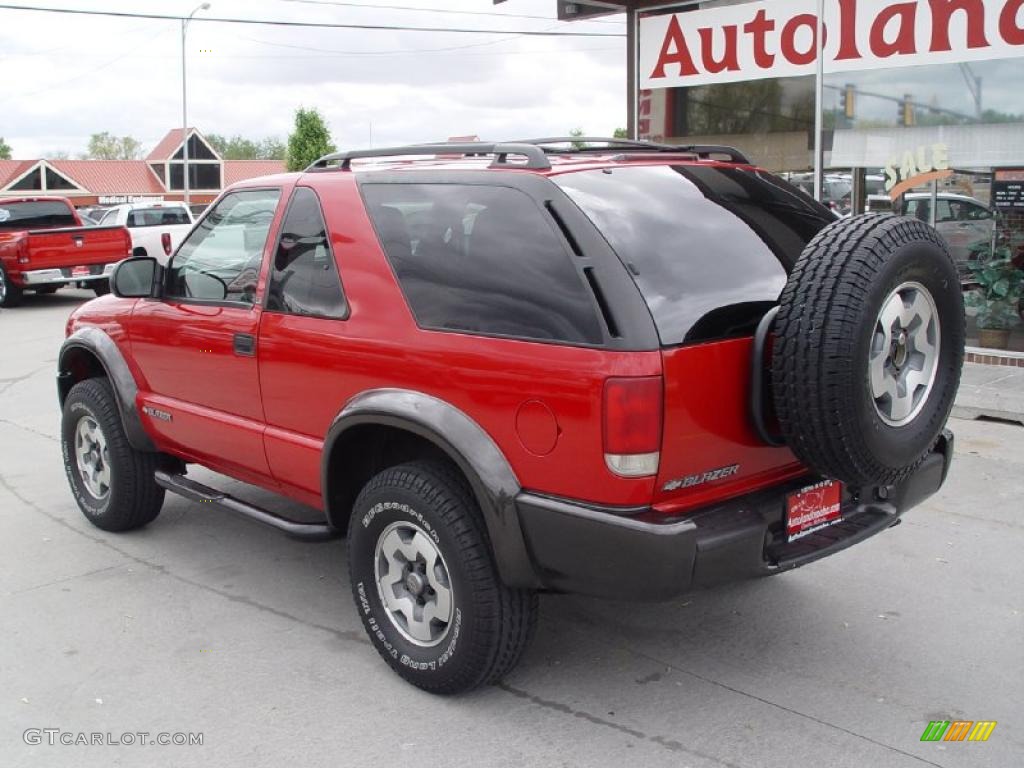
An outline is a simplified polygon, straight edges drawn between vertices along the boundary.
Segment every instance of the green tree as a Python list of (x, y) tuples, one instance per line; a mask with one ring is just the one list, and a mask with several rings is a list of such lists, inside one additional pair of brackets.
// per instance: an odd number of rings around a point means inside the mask
[[(583, 127), (577, 127), (570, 130), (568, 135), (574, 138), (584, 137), (585, 133)], [(573, 141), (572, 144), (575, 149), (582, 149), (586, 147), (586, 143), (581, 141)]]
[(264, 159), (281, 160), (285, 158), (286, 151), (284, 143), (275, 137), (270, 137), (257, 141), (249, 139), (236, 135), (229, 138), (219, 134), (207, 134), (206, 138), (221, 157), (227, 160), (243, 160)]
[(4, 139), (3, 137), (0, 137), (0, 159), (11, 159), (11, 148)]
[(87, 152), (85, 156), (86, 159), (118, 160), (132, 160), (141, 158), (142, 144), (138, 140), (130, 136), (117, 137), (107, 132), (103, 132), (90, 135)]
[(615, 128), (613, 132), (612, 137), (618, 139), (629, 139), (627, 128)]
[(331, 138), (330, 132), (323, 117), (316, 108), (307, 109), (300, 107), (295, 111), (295, 127), (288, 139), (286, 162), (288, 171), (302, 170), (321, 157), (336, 150)]
[(260, 159), (277, 160), (285, 160), (287, 153), (286, 144), (276, 137), (269, 137), (264, 139), (260, 142), (259, 155)]

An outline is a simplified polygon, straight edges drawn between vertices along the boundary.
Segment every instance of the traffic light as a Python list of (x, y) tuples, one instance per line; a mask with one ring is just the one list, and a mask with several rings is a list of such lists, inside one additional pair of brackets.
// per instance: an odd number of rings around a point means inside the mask
[(856, 87), (852, 84), (846, 84), (843, 94), (843, 109), (846, 119), (852, 119), (855, 117), (855, 107)]
[(913, 98), (911, 94), (906, 94), (903, 99), (899, 104), (899, 120), (903, 126), (910, 127), (915, 125), (915, 115)]

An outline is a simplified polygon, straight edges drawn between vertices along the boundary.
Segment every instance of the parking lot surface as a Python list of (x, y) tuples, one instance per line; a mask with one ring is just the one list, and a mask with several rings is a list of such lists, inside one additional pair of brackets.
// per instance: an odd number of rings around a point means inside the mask
[[(544, 595), (536, 638), (519, 667), (501, 685), (456, 698), (435, 698), (406, 685), (388, 670), (365, 638), (349, 594), (344, 541), (299, 543), (245, 520), (170, 495), (157, 521), (133, 534), (106, 534), (87, 523), (71, 499), (62, 470), (54, 374), (65, 318), (89, 294), (65, 290), (54, 296), (27, 296), (23, 308), (0, 312), (0, 724), (0, 766), (194, 766), (323, 765), (787, 767), (1020, 766), (1024, 749), (1024, 427), (1001, 423), (955, 420), (957, 457), (943, 492), (908, 513), (902, 525), (843, 553), (782, 576), (695, 593), (667, 604), (629, 604)], [(919, 739), (929, 720), (997, 720), (998, 724), (986, 743), (922, 743)], [(26, 745), (25, 730), (50, 728), (73, 734), (149, 733), (140, 745)], [(223, 478), (211, 479), (236, 494), (299, 517), (308, 512)], [(202, 733), (202, 745), (149, 745), (159, 733)]]

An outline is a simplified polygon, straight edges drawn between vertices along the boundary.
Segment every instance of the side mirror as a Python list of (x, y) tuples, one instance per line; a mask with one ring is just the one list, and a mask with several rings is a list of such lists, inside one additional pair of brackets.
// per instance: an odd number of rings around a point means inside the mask
[(111, 289), (114, 295), (123, 298), (146, 298), (156, 295), (156, 283), (158, 275), (161, 271), (156, 259), (151, 257), (133, 257), (120, 262), (115, 268), (110, 280)]

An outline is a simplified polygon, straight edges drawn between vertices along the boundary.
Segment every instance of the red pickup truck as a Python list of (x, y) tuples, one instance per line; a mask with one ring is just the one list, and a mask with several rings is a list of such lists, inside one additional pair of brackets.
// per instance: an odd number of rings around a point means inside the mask
[(92, 287), (98, 296), (109, 292), (109, 277), (116, 263), (131, 255), (131, 237), (124, 226), (86, 227), (69, 201), (60, 197), (21, 197), (17, 198), (0, 198), (0, 307), (11, 307), (19, 304), (25, 290), (33, 290), (39, 293), (51, 293), (63, 286), (74, 284)]

